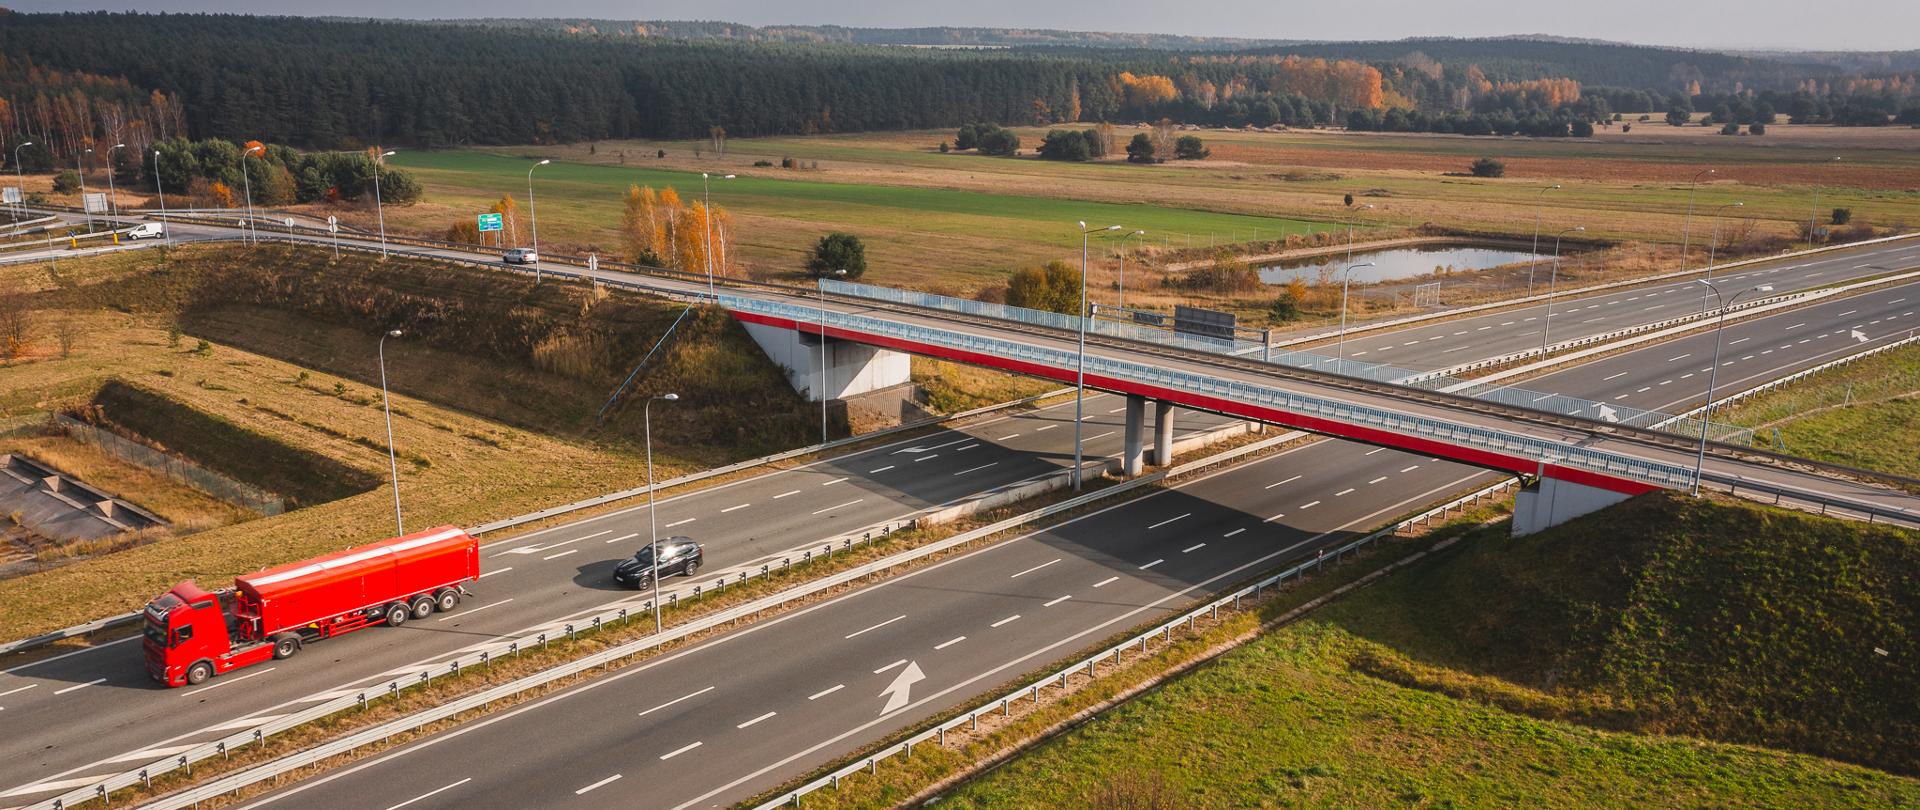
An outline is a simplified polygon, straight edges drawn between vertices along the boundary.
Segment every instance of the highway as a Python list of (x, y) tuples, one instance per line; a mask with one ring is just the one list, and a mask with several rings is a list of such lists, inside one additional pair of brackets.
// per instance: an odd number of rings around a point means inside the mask
[[(644, 505), (611, 515), (489, 545), (488, 577), (478, 595), (444, 622), (419, 623), (396, 631), (376, 630), (316, 646), (299, 658), (178, 692), (153, 689), (140, 670), (134, 645), (127, 644), (0, 672), (0, 706), (11, 722), (32, 722), (47, 732), (0, 744), (1, 805), (27, 800), (95, 773), (111, 771), (260, 717), (290, 710), (363, 682), (506, 635), (591, 612), (633, 597), (605, 590), (605, 569), (645, 539)], [(1071, 405), (1035, 414), (997, 420), (787, 472), (774, 473), (661, 502), (661, 533), (690, 533), (708, 542), (709, 571), (753, 563), (831, 536), (903, 516), (923, 506), (941, 503), (1052, 471), (1071, 453)], [(1092, 400), (1089, 454), (1098, 457), (1116, 450), (1118, 399), (1103, 396)], [(190, 236), (219, 237), (222, 229), (176, 225), (176, 237)], [(1182, 416), (1196, 431), (1228, 421), (1217, 417)], [(221, 688), (243, 677), (254, 681), (247, 687)], [(198, 698), (197, 692), (218, 688), (223, 694)]]
[[(1121, 630), (1172, 612), (1197, 597), (1365, 531), (1392, 516), (1493, 475), (1430, 458), (1328, 440), (1230, 469), (1032, 535), (983, 549), (606, 676), (263, 797), (248, 807), (492, 808), (497, 807), (719, 807), (752, 797), (910, 725), (971, 704), (977, 696)], [(1726, 338), (1754, 356), (1729, 366), (1729, 383), (1784, 375), (1866, 344), (1836, 332), (1880, 326), (1887, 340), (1913, 322), (1919, 284), (1728, 326)], [(1531, 386), (1591, 397), (1627, 397), (1643, 407), (1678, 410), (1698, 401), (1704, 386), (1677, 382), (1713, 344), (1708, 333), (1618, 354), (1531, 381)], [(909, 666), (925, 678), (906, 685), (906, 705), (888, 708)]]

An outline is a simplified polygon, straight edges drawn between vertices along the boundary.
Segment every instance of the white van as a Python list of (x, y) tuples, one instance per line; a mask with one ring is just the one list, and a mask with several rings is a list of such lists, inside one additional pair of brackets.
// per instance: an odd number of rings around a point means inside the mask
[(165, 224), (156, 222), (151, 222), (138, 225), (127, 232), (126, 236), (131, 239), (157, 238), (165, 235)]

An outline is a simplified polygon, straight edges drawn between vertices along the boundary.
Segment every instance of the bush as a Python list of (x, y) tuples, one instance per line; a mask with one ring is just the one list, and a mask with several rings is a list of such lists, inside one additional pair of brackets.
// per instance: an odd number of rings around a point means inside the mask
[(867, 268), (867, 261), (864, 252), (864, 245), (857, 236), (840, 232), (833, 232), (821, 238), (812, 251), (806, 266), (809, 274), (817, 278), (832, 276), (836, 270), (845, 270), (844, 278), (849, 280), (861, 278)]
[(1275, 301), (1268, 311), (1270, 321), (1274, 323), (1284, 323), (1296, 320), (1302, 315), (1301, 302), (1292, 290), (1285, 290)]
[(1679, 127), (1686, 126), (1690, 121), (1691, 117), (1690, 113), (1682, 109), (1676, 107), (1667, 111), (1665, 120), (1668, 124), (1675, 127)]
[(954, 142), (955, 148), (962, 150), (972, 149), (978, 147), (978, 125), (972, 124), (967, 124), (959, 127)]
[(1078, 311), (1080, 304), (1080, 278), (1077, 270), (1063, 261), (1054, 260), (1042, 268), (1030, 267), (1014, 271), (1009, 279), (1005, 300), (1008, 305), (1072, 315)]
[(80, 191), (80, 175), (74, 170), (63, 170), (56, 175), (53, 184), (53, 192), (60, 194), (70, 194)]
[(1083, 132), (1070, 130), (1051, 130), (1046, 134), (1038, 151), (1041, 158), (1051, 160), (1085, 162), (1092, 158), (1092, 151)]
[(1020, 139), (1012, 131), (996, 128), (980, 136), (977, 149), (980, 154), (998, 156), (1011, 156), (1017, 153), (1020, 146)]
[(1571, 133), (1573, 137), (1587, 138), (1594, 136), (1594, 128), (1592, 123), (1584, 120), (1577, 120), (1571, 123)]
[(1719, 134), (1724, 136), (1737, 135), (1740, 133), (1740, 125), (1733, 122), (1728, 122), (1719, 129)]
[(1181, 136), (1176, 142), (1175, 149), (1175, 158), (1183, 160), (1198, 160), (1207, 158), (1210, 154), (1210, 150), (1204, 146), (1202, 139), (1194, 135)]
[(757, 168), (769, 168), (775, 165), (772, 161), (764, 159), (761, 159), (754, 161), (752, 165)]
[(1837, 207), (1831, 210), (1831, 224), (1836, 225), (1848, 225), (1851, 221), (1852, 212), (1850, 208)]
[(949, 142), (943, 141), (938, 145), (938, 151), (942, 154), (946, 154), (950, 152), (951, 148)]
[(1496, 159), (1482, 157), (1471, 164), (1470, 170), (1473, 176), (1487, 178), (1503, 177), (1505, 169), (1504, 162)]
[(1351, 208), (1354, 204), (1354, 196), (1350, 193), (1346, 193), (1344, 196), (1344, 206)]
[(1126, 147), (1129, 162), (1140, 163), (1156, 163), (1161, 161), (1155, 155), (1155, 148), (1151, 137), (1146, 133), (1136, 133)]
[(1758, 122), (1748, 125), (1748, 132), (1752, 135), (1764, 135), (1766, 132), (1766, 124)]

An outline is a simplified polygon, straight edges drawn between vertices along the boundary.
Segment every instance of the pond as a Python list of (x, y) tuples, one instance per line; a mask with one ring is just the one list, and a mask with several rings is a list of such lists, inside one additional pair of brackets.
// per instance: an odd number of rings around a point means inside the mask
[[(1372, 262), (1374, 266), (1354, 270), (1352, 281), (1357, 283), (1402, 280), (1431, 274), (1438, 268), (1447, 268), (1449, 272), (1473, 271), (1533, 260), (1537, 254), (1515, 249), (1466, 246), (1436, 246), (1380, 250), (1353, 253), (1352, 263)], [(1337, 283), (1340, 271), (1348, 265), (1346, 254), (1332, 254), (1259, 268), (1259, 276), (1264, 283), (1280, 285), (1299, 277), (1311, 283), (1325, 278)]]

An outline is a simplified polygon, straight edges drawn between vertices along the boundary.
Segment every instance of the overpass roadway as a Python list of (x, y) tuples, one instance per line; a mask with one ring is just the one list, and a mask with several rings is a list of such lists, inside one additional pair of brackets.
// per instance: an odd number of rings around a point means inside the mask
[[(307, 697), (377, 679), (379, 674), (530, 627), (601, 609), (623, 597), (599, 590), (601, 571), (638, 541), (645, 517), (644, 507), (490, 545), (487, 590), (442, 625), (362, 634), (335, 641), (287, 665), (255, 671), (250, 687), (223, 688), (221, 696), (163, 702), (189, 694), (152, 690), (142, 679), (135, 655), (123, 644), (0, 673), (0, 705), (10, 716), (44, 730), (31, 738), (0, 742), (20, 750), (0, 749), (0, 786), (0, 806), (47, 792), (14, 792), (34, 779), (44, 787), (120, 768), (142, 756), (189, 743), (200, 732), (295, 708)], [(1071, 450), (1064, 442), (1071, 424), (1064, 407), (1007, 421), (1019, 430), (993, 423), (894, 446), (893, 451), (971, 436), (981, 446), (947, 453), (998, 453), (978, 459), (990, 469), (968, 473), (980, 480), (942, 482), (898, 464), (865, 464), (870, 455), (831, 460), (802, 470), (769, 474), (705, 494), (695, 493), (662, 503), (661, 526), (691, 517), (699, 521), (662, 532), (694, 531), (708, 543), (711, 566), (743, 564), (803, 543), (794, 537), (830, 536), (906, 514), (919, 505), (940, 503), (1051, 469)], [(783, 477), (831, 486), (833, 480), (879, 496), (822, 516), (795, 508), (770, 524), (767, 511), (733, 508), (743, 503), (773, 505), (799, 486), (788, 486)], [(1090, 408), (1090, 456), (1113, 453), (1115, 400)], [(202, 228), (197, 237), (224, 238), (220, 228)], [(189, 236), (181, 230), (200, 226), (176, 225), (176, 238)]]
[[(350, 806), (380, 808), (631, 807), (721, 807), (758, 795), (905, 728), (974, 704), (976, 696), (1080, 651), (1126, 628), (1160, 619), (1257, 572), (1303, 559), (1447, 493), (1492, 480), (1493, 474), (1423, 456), (1328, 439), (1229, 469), (1014, 540), (982, 549), (583, 683), (264, 796), (245, 806), (289, 810)], [(1842, 347), (1840, 329), (1892, 325), (1872, 341), (1890, 340), (1916, 319), (1912, 286), (1729, 325), (1726, 337), (1754, 354), (1727, 366), (1727, 378), (1742, 382), (1772, 378), (1831, 359)], [(1661, 410), (1682, 410), (1702, 396), (1691, 375), (1713, 336), (1696, 335), (1595, 360), (1531, 381), (1538, 387), (1596, 398), (1627, 397)], [(907, 704), (888, 712), (889, 688), (909, 664), (925, 676), (909, 687)]]

